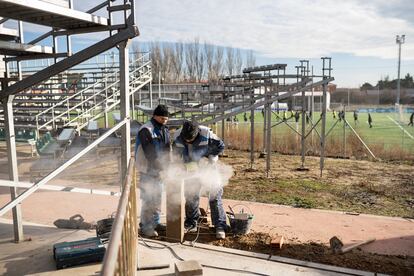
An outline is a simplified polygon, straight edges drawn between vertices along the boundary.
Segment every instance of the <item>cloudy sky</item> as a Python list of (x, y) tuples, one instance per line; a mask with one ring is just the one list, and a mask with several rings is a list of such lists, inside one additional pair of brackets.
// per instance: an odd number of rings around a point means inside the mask
[[(287, 63), (292, 72), (300, 59), (310, 59), (317, 73), (321, 66), (320, 56), (332, 56), (333, 74), (339, 86), (357, 87), (366, 81), (373, 83), (387, 75), (391, 78), (397, 78), (397, 67), (398, 47), (395, 42), (395, 35), (406, 34), (406, 41), (402, 48), (402, 60), (401, 75), (408, 73), (414, 74), (414, 0), (373, 0), (369, 1), (349, 0), (345, 1), (339, 0), (224, 0), (137, 0), (136, 12), (141, 36), (136, 40), (145, 41), (175, 42), (179, 41), (188, 42), (197, 37), (203, 42), (226, 47), (231, 47), (254, 51), (258, 65), (273, 63)], [(96, 0), (84, 1), (74, 0), (76, 8), (84, 10), (101, 1)]]
[(409, 72), (414, 75), (414, 2), (410, 0), (373, 0), (369, 1), (299, 0), (282, 1), (274, 0), (257, 0), (253, 1), (233, 0), (220, 1), (216, 0), (174, 0), (170, 1), (154, 0), (139, 0), (137, 11), (142, 40), (147, 41), (155, 40), (162, 41), (188, 41), (196, 37), (217, 45), (254, 50), (258, 63), (286, 63), (293, 69), (299, 59), (311, 59), (316, 69), (320, 67), (320, 56), (329, 56), (333, 58), (334, 75), (338, 85), (356, 87), (366, 80), (373, 82), (387, 75), (397, 78), (397, 65), (398, 49), (394, 39), (397, 34), (406, 34), (406, 41), (402, 49), (402, 76)]

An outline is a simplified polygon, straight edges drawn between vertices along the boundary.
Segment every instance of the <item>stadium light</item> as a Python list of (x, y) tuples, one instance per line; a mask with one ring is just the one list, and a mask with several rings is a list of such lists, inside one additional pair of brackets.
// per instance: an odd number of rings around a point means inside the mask
[(405, 35), (400, 35), (402, 36), (397, 35), (396, 38), (396, 42), (398, 45), (398, 50), (399, 48), (398, 55), (398, 70), (397, 87), (397, 98), (396, 105), (398, 105), (399, 107), (400, 101), (400, 74), (401, 56), (401, 45), (404, 44), (405, 40)]

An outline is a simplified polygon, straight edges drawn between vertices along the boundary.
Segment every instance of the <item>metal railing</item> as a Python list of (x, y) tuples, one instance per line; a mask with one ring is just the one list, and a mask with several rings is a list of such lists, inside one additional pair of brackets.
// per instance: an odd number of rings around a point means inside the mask
[[(64, 99), (36, 115), (36, 128), (38, 133), (42, 129), (47, 129), (48, 126), (55, 128), (57, 121), (65, 121), (62, 126), (67, 126), (77, 124), (77, 131), (87, 125), (87, 121), (94, 119), (115, 107), (119, 102), (119, 69), (114, 72), (106, 75), (105, 77), (72, 95)], [(134, 93), (152, 80), (149, 52), (137, 58), (133, 63), (136, 67), (130, 73), (130, 84), (131, 88), (130, 93)], [(52, 118), (42, 124), (39, 121), (45, 117)], [(63, 107), (66, 111), (61, 111)], [(100, 97), (104, 100), (99, 101)], [(99, 109), (100, 112), (96, 113)]]
[(137, 210), (136, 187), (136, 175), (134, 158), (131, 158), (129, 162), (128, 171), (124, 181), (122, 194), (118, 206), (117, 212), (114, 223), (112, 227), (111, 236), (108, 248), (104, 258), (101, 274), (105, 276), (120, 275), (135, 275), (137, 268), (137, 245), (138, 239)]

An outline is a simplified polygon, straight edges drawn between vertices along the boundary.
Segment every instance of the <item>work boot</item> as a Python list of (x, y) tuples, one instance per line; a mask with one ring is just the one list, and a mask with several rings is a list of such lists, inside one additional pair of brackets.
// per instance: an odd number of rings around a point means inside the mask
[(148, 238), (158, 237), (158, 234), (156, 230), (154, 229), (144, 229), (146, 230), (141, 230), (141, 235)]
[(198, 231), (197, 226), (197, 224), (185, 224), (184, 226), (186, 234), (187, 233), (196, 233)]
[(156, 225), (155, 230), (159, 232), (166, 232), (166, 225), (161, 223), (160, 223)]
[(225, 239), (225, 232), (223, 228), (221, 227), (217, 227), (216, 230), (216, 238), (219, 239)]

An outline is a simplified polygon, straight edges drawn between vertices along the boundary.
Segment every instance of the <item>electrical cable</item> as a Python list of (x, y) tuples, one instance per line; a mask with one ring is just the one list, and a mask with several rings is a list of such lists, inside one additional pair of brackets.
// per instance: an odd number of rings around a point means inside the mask
[[(172, 247), (174, 245), (179, 245), (182, 243), (177, 243), (170, 245), (163, 244), (163, 243), (152, 240), (150, 241), (145, 241), (143, 237), (139, 235), (138, 236), (144, 245), (150, 249), (168, 249), (175, 258), (181, 261), (185, 261), (185, 259), (184, 259), (177, 254)], [(241, 273), (245, 274), (249, 274), (263, 276), (270, 276), (269, 274), (265, 274), (257, 272), (245, 270), (230, 268), (228, 268), (217, 266), (202, 264), (200, 265), (203, 267), (215, 269), (229, 271)], [(161, 245), (162, 246), (153, 246), (148, 244), (148, 242), (149, 242)]]

